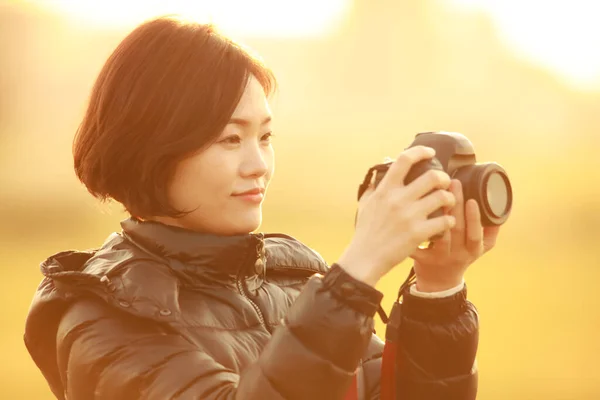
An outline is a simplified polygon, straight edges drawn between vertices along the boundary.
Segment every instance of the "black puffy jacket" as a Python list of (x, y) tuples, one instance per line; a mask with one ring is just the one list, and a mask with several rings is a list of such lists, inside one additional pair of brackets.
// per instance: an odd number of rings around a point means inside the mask
[[(69, 251), (58, 253), (41, 264), (45, 276), (36, 293), (26, 323), (24, 342), (57, 398), (73, 400), (96, 399), (116, 400), (149, 399), (241, 399), (248, 400), (291, 399), (329, 400), (343, 399), (357, 373), (361, 399), (378, 399), (383, 342), (373, 334), (374, 316), (382, 295), (376, 290), (354, 279), (334, 264), (330, 269), (319, 255), (290, 236), (252, 234), (230, 237), (201, 234), (156, 223), (129, 219), (122, 222), (122, 232), (112, 234), (100, 249), (85, 252)], [(404, 294), (399, 332), (401, 347), (397, 357), (400, 367), (396, 377), (399, 399), (475, 399), (477, 382), (475, 363), (478, 339), (478, 317), (464, 290), (451, 298), (425, 299)]]

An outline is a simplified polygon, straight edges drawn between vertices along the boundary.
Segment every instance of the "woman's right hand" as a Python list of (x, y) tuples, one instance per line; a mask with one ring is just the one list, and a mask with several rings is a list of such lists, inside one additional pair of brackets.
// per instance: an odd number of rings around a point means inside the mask
[(423, 146), (416, 146), (404, 150), (392, 164), (376, 188), (371, 187), (364, 193), (359, 202), (355, 231), (353, 238), (337, 263), (353, 277), (373, 286), (396, 265), (400, 263), (416, 250), (418, 246), (432, 236), (452, 228), (456, 222), (452, 215), (444, 215), (428, 220), (428, 215), (440, 208), (448, 209), (454, 206), (456, 197), (448, 190), (451, 180), (444, 171), (430, 170), (405, 186), (404, 180), (413, 165), (420, 161), (432, 158), (435, 154), (434, 149)]

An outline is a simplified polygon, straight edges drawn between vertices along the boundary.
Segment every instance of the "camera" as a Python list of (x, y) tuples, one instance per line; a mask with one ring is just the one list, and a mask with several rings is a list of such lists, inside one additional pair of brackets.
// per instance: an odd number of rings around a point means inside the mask
[[(415, 164), (406, 176), (404, 184), (409, 184), (424, 173), (431, 169), (444, 170), (452, 179), (458, 179), (462, 184), (464, 200), (475, 199), (479, 205), (482, 226), (494, 226), (503, 224), (508, 218), (511, 212), (513, 199), (511, 183), (505, 170), (500, 164), (493, 162), (477, 163), (474, 147), (470, 140), (462, 133), (438, 131), (418, 133), (408, 148), (421, 145), (435, 149), (436, 154), (433, 158), (421, 161)], [(358, 199), (360, 199), (371, 183), (376, 187), (385, 175), (392, 162), (371, 166), (358, 190)], [(432, 218), (443, 215), (443, 210), (439, 209), (428, 216)], [(429, 239), (435, 241), (440, 236)]]

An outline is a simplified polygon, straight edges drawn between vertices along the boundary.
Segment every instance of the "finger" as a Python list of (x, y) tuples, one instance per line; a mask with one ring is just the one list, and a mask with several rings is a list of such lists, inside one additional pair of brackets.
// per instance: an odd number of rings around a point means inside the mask
[(415, 208), (420, 215), (429, 215), (435, 211), (441, 208), (450, 208), (454, 206), (456, 201), (455, 196), (450, 192), (446, 190), (437, 190), (416, 201)]
[(409, 183), (406, 187), (406, 196), (413, 199), (418, 199), (436, 189), (448, 189), (451, 183), (451, 179), (445, 171), (437, 170), (430, 170), (416, 178), (413, 182)]
[(451, 215), (451, 212), (455, 205), (456, 200), (456, 196), (455, 198), (455, 201), (452, 206), (444, 206), (443, 209), (443, 213), (446, 215)]
[(477, 203), (473, 198), (466, 202), (465, 212), (466, 216), (465, 218), (466, 222), (466, 246), (469, 251), (477, 251), (483, 246), (483, 228), (481, 223), (479, 207)]
[(456, 218), (456, 224), (452, 231), (452, 243), (453, 247), (460, 247), (464, 245), (466, 239), (465, 224), (465, 211), (464, 196), (461, 182), (457, 179), (453, 179), (451, 184), (450, 189), (455, 198), (455, 204), (449, 214), (452, 215)]
[(419, 234), (421, 237), (421, 241), (424, 241), (435, 235), (442, 233), (447, 230), (451, 229), (455, 224), (456, 222), (454, 217), (449, 215), (445, 215), (433, 218), (425, 220), (421, 225)]
[(382, 188), (381, 190), (387, 190), (392, 187), (399, 187), (404, 186), (404, 180), (413, 165), (420, 161), (432, 158), (435, 154), (435, 150), (431, 148), (423, 146), (416, 146), (407, 149), (400, 154), (390, 167), (378, 186)]
[(488, 227), (484, 227), (483, 232), (483, 238), (484, 252), (486, 252), (490, 250), (495, 246), (500, 229), (500, 226), (492, 226)]

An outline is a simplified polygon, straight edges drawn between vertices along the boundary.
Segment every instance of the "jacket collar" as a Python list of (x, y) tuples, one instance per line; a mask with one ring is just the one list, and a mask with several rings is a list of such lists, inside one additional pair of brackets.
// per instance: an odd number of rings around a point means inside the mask
[(121, 222), (123, 236), (134, 244), (153, 255), (168, 259), (171, 265), (178, 264), (188, 273), (195, 275), (202, 269), (204, 273), (212, 272), (219, 275), (254, 275), (254, 266), (257, 260), (265, 257), (264, 246), (264, 239), (262, 234), (248, 234), (232, 236), (223, 236), (212, 234), (196, 232), (152, 221), (143, 221), (133, 218), (129, 218)]

